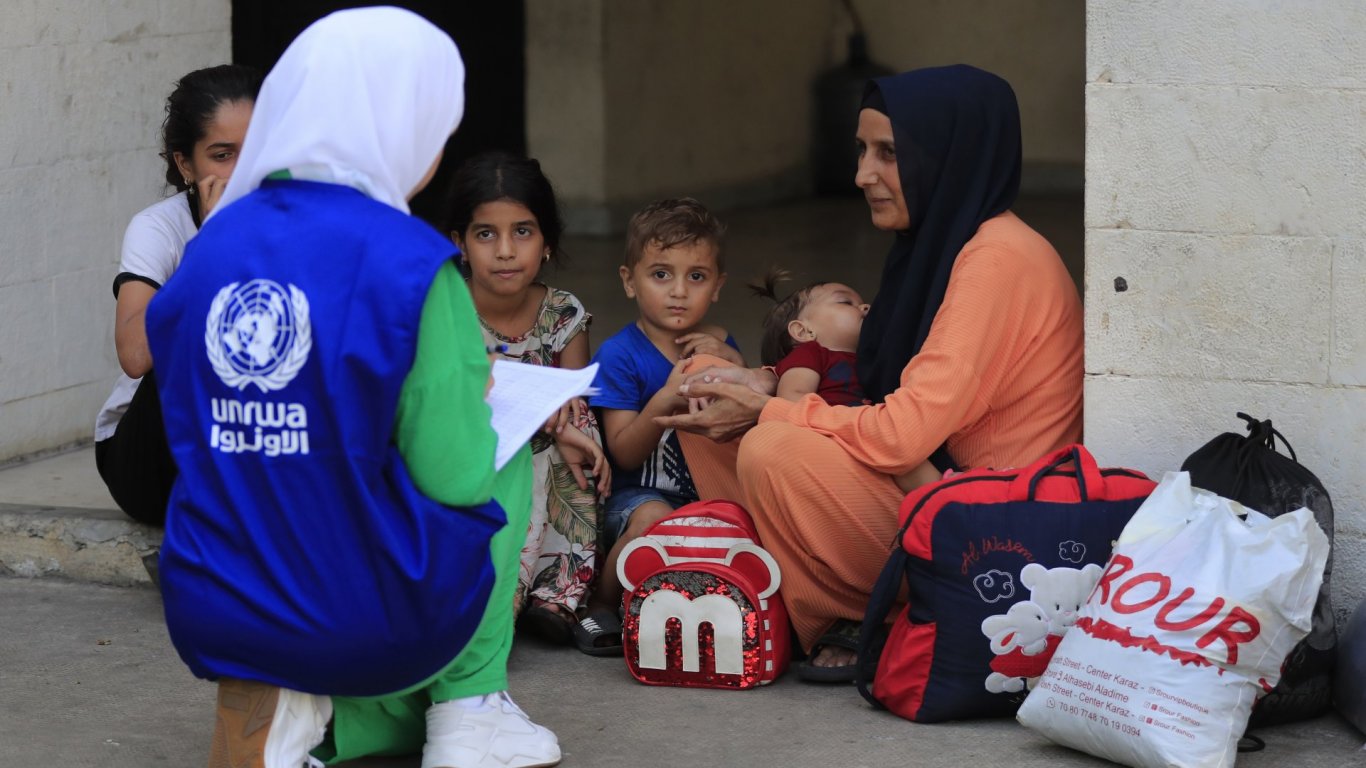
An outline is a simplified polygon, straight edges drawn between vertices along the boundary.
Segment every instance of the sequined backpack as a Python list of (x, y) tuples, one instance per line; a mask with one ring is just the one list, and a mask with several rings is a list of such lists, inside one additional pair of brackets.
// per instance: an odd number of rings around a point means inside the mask
[(690, 503), (658, 521), (625, 547), (618, 562), (618, 574), (625, 588), (623, 632), (624, 654), (630, 673), (644, 684), (689, 687), (744, 689), (770, 683), (786, 669), (790, 654), (789, 619), (778, 592), (782, 577), (774, 557), (761, 547), (752, 521), (745, 510), (730, 501), (714, 500)]

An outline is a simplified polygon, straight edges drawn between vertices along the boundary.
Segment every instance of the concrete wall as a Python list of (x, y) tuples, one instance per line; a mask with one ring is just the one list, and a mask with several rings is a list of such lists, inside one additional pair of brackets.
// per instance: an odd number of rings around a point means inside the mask
[(526, 69), (527, 142), (530, 156), (537, 157), (555, 185), (560, 204), (568, 209), (582, 209), (606, 201), (608, 193), (606, 181), (606, 132), (605, 55), (603, 20), (604, 13), (602, 0), (547, 0), (528, 4), (526, 11), (527, 26)]
[[(1344, 615), (1366, 597), (1366, 264), (1366, 8), (1354, 0), (1291, 3), (1236, 0), (1090, 0), (1087, 7), (1086, 166), (1086, 439), (1107, 463), (1130, 464), (1153, 474), (1178, 467), (1185, 456), (1221, 431), (1241, 431), (1236, 410), (1271, 419), (1332, 494), (1336, 513), (1335, 607)], [(1116, 277), (1126, 280), (1128, 291), (1116, 292)]]
[(834, 4), (758, 0), (741, 4), (723, 0), (673, 1), (545, 0), (527, 4), (528, 28), (527, 93), (529, 153), (539, 158), (559, 190), (571, 230), (597, 232), (617, 230), (641, 203), (667, 195), (694, 195), (716, 208), (796, 196), (810, 189), (811, 84), (817, 72), (830, 65), (828, 40), (835, 12)]
[(1074, 169), (1074, 182), (1079, 186), (1084, 153), (1084, 102), (1082, 94), (1086, 56), (1085, 0), (922, 0), (912, 3), (901, 0), (853, 0), (867, 31), (872, 58), (896, 71), (958, 63), (971, 64), (1000, 75), (1012, 84), (1020, 104), (1025, 164), (1034, 171)]
[[(640, 203), (663, 195), (692, 194), (719, 208), (796, 196), (811, 190), (813, 81), (818, 73), (844, 60), (852, 24), (837, 2), (694, 0), (541, 0), (528, 4), (528, 144), (559, 188), (572, 230), (598, 232), (617, 230)], [(1080, 190), (1083, 154), (1084, 10), (1082, 0), (928, 0), (911, 4), (894, 0), (857, 0), (875, 59), (896, 70), (967, 61), (1009, 78), (1019, 95), (1025, 139), (1026, 188)]]
[(91, 437), (95, 416), (115, 379), (117, 367), (112, 338), (114, 303), (111, 291), (123, 230), (132, 214), (159, 198), (163, 191), (157, 140), (165, 99), (180, 74), (230, 59), (229, 0), (130, 0), (114, 3), (97, 0), (4, 0), (0, 15), (0, 461)]
[(609, 155), (608, 184), (615, 195), (622, 198), (653, 198), (701, 189), (742, 198), (799, 193), (809, 187), (808, 157), (812, 131), (810, 86), (818, 71), (828, 66), (824, 47), (832, 12), (825, 3), (792, 3), (785, 0), (739, 3), (726, 0), (681, 3), (668, 0), (611, 3), (606, 21)]

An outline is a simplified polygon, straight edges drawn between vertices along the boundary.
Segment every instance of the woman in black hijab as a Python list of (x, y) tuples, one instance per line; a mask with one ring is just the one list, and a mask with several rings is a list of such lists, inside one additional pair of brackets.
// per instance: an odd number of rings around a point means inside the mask
[(896, 231), (897, 237), (884, 265), (877, 296), (864, 323), (858, 350), (859, 377), (870, 399), (879, 403), (898, 386), (901, 371), (925, 342), (946, 289), (957, 255), (983, 222), (1009, 209), (1016, 199), (1020, 184), (1021, 146), (1018, 111), (1013, 91), (1003, 79), (971, 67), (964, 65), (912, 71), (899, 76), (881, 78), (869, 84), (861, 110), (890, 118), (898, 179), (908, 221), (881, 219), (880, 186), (861, 173), (860, 185), (867, 194), (875, 226)]
[(727, 447), (687, 439), (683, 447), (702, 496), (738, 498), (754, 516), (763, 542), (782, 566), (784, 598), (804, 649), (817, 652), (803, 671), (808, 679), (852, 680), (856, 633), (848, 625), (860, 619), (896, 524), (896, 509), (902, 495), (890, 478), (930, 458), (941, 468), (1018, 467), (1081, 437), (1082, 315), (1076, 289), (1053, 247), (1009, 211), (1019, 191), (1021, 147), (1018, 106), (1007, 82), (979, 69), (960, 65), (914, 71), (870, 82), (859, 116), (857, 185), (864, 191), (874, 226), (895, 233), (876, 297), (862, 328), (857, 358), (860, 380), (873, 405), (854, 408), (828, 406), (812, 396), (795, 403), (771, 397), (776, 382), (770, 372), (739, 369), (704, 371), (688, 381), (686, 394), (713, 399), (706, 410), (660, 420), (668, 426), (723, 441), (744, 435), (734, 464), (725, 462)]

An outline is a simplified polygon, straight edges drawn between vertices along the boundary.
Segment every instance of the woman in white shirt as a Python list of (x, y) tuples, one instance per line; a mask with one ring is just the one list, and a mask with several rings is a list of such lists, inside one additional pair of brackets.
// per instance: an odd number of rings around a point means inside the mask
[(162, 132), (167, 181), (178, 193), (135, 214), (125, 233), (119, 271), (113, 283), (116, 305), (115, 342), (122, 375), (98, 416), (95, 431), (97, 469), (115, 501), (128, 516), (147, 524), (162, 525), (176, 469), (167, 446), (144, 325), (144, 312), (150, 300), (178, 266), (186, 244), (221, 195), (235, 166), (262, 78), (256, 70), (238, 65), (224, 65), (194, 71), (182, 77), (168, 99)]

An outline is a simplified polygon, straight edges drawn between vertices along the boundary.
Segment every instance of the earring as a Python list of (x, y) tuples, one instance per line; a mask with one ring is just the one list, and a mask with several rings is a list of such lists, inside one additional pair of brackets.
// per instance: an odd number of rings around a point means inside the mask
[(543, 263), (548, 263), (551, 257), (551, 252), (547, 249), (543, 257)]
[(186, 190), (187, 194), (196, 194), (197, 190), (196, 186), (193, 180), (187, 178), (184, 179), (187, 188)]

